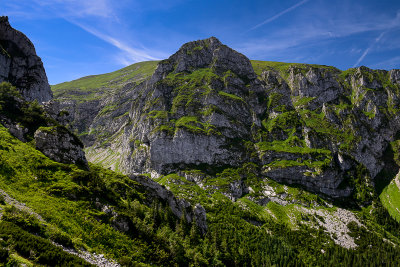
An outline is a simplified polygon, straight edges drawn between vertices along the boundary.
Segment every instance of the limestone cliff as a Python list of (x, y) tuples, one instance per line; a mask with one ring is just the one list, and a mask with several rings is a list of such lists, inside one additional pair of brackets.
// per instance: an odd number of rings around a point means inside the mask
[[(352, 196), (367, 201), (372, 192), (373, 183), (388, 163), (385, 159), (391, 142), (397, 140), (400, 127), (399, 70), (377, 71), (363, 67), (342, 71), (332, 67), (315, 65), (254, 61), (224, 45), (217, 39), (213, 37), (209, 39), (187, 43), (168, 59), (161, 61), (153, 72), (149, 71), (140, 82), (121, 85), (118, 90), (105, 98), (99, 97), (96, 103), (91, 100), (86, 101), (84, 96), (79, 99), (79, 104), (89, 109), (91, 123), (81, 127), (84, 119), (76, 120), (70, 125), (85, 135), (84, 139), (89, 159), (125, 173), (152, 173), (153, 177), (196, 170), (201, 173), (194, 181), (207, 188), (207, 181), (224, 170), (240, 168), (249, 163), (257, 165), (257, 175), (265, 179), (273, 179), (280, 182), (300, 185), (311, 191), (335, 198)], [(235, 199), (252, 191), (245, 175), (233, 181), (226, 193)], [(60, 85), (64, 93), (57, 99), (76, 119), (79, 115), (66, 104), (74, 99), (66, 91), (73, 83)]]

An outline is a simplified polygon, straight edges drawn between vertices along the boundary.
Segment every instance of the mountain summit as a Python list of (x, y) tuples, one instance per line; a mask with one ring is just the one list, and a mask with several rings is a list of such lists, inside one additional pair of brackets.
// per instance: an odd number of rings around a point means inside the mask
[(167, 59), (160, 62), (153, 76), (153, 80), (160, 80), (170, 73), (175, 73), (184, 72), (189, 73), (200, 68), (209, 68), (220, 74), (221, 74), (227, 71), (231, 71), (240, 77), (249, 80), (255, 79), (256, 76), (248, 58), (223, 44), (216, 37), (211, 37), (207, 39), (195, 41), (184, 44), (178, 51)]

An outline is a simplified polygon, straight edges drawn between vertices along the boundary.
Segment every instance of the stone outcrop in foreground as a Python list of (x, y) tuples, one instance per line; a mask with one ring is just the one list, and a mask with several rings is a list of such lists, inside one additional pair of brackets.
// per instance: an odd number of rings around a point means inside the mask
[(34, 136), (36, 147), (41, 152), (48, 157), (58, 162), (70, 164), (75, 164), (84, 168), (88, 168), (88, 164), (84, 153), (82, 149), (83, 145), (81, 141), (75, 136), (68, 131), (65, 127), (61, 126), (54, 126), (52, 127), (41, 127), (35, 132)]

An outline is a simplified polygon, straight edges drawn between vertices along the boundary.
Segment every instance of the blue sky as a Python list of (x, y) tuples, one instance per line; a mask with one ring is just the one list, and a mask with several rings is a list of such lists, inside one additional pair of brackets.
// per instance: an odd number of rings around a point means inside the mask
[(343, 70), (356, 66), (364, 65), (372, 68), (387, 69), (400, 68), (400, 1), (378, 0), (369, 1), (355, 0), (272, 0), (249, 0), (245, 1), (231, 0), (109, 0), (0, 0), (0, 14), (9, 16), (10, 23), (15, 28), (25, 33), (35, 45), (38, 54), (43, 60), (50, 83), (54, 84), (93, 74), (110, 72), (139, 61), (162, 59), (166, 58), (186, 42), (215, 36), (223, 42), (251, 59), (275, 61), (309, 63), (331, 65)]

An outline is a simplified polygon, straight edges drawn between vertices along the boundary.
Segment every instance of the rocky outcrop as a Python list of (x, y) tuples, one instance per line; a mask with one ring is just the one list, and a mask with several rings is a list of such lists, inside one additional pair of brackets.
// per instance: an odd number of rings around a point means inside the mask
[(160, 62), (156, 70), (151, 79), (151, 83), (155, 83), (165, 78), (170, 72), (177, 73), (184, 72), (189, 73), (200, 68), (211, 68), (215, 70), (219, 73), (223, 73), (227, 71), (231, 71), (240, 77), (249, 80), (257, 79), (250, 62), (247, 57), (222, 44), (217, 38), (213, 37), (208, 39), (191, 42), (185, 44), (174, 54), (166, 60)]
[(306, 105), (308, 109), (313, 110), (321, 107), (325, 103), (329, 103), (338, 99), (339, 95), (343, 94), (344, 89), (340, 84), (337, 77), (340, 71), (334, 69), (312, 68), (305, 70), (300, 68), (292, 67), (288, 70), (289, 74), (288, 82), (292, 91), (291, 96), (295, 98), (297, 97), (300, 99), (305, 97), (312, 98)]
[(396, 84), (400, 84), (400, 70), (396, 69), (389, 71), (390, 78), (391, 82)]
[(159, 199), (167, 203), (171, 209), (174, 215), (180, 218), (184, 215), (186, 216), (186, 220), (190, 223), (194, 221), (196, 222), (201, 232), (203, 233), (207, 232), (206, 210), (199, 204), (194, 205), (194, 207), (187, 201), (184, 199), (177, 199), (172, 192), (168, 190), (163, 186), (145, 176), (137, 175), (131, 175), (130, 178), (138, 182), (145, 187), (147, 192), (152, 196), (152, 199)]
[(88, 164), (83, 150), (83, 145), (81, 141), (67, 130), (65, 127), (59, 126), (54, 126), (52, 127), (41, 127), (36, 131), (34, 135), (36, 146), (36, 148), (48, 157), (58, 162), (70, 164), (75, 164), (83, 167), (88, 168)]
[(8, 21), (8, 17), (0, 17), (0, 82), (7, 81), (16, 86), (26, 100), (31, 101), (36, 100), (40, 103), (48, 101), (53, 97), (41, 59), (37, 56), (34, 46), (30, 40), (22, 33), (12, 28)]
[[(135, 172), (141, 172), (153, 170), (161, 174), (177, 171), (184, 166), (193, 166), (206, 165), (211, 169), (217, 166), (238, 166), (250, 159), (243, 150), (244, 143), (238, 140), (251, 139), (251, 125), (260, 123), (255, 114), (261, 114), (265, 109), (256, 96), (265, 94), (251, 66), (250, 62), (246, 57), (222, 44), (215, 38), (211, 38), (186, 44), (176, 53), (166, 60), (160, 62), (149, 82), (135, 88), (138, 98), (132, 104), (130, 115), (132, 127), (125, 128), (125, 133), (139, 145), (127, 146), (131, 151), (122, 163), (124, 169), (129, 169)], [(184, 83), (189, 83), (188, 90), (181, 87), (180, 80)], [(146, 153), (138, 153), (146, 146)], [(144, 165), (136, 164), (141, 161)]]

